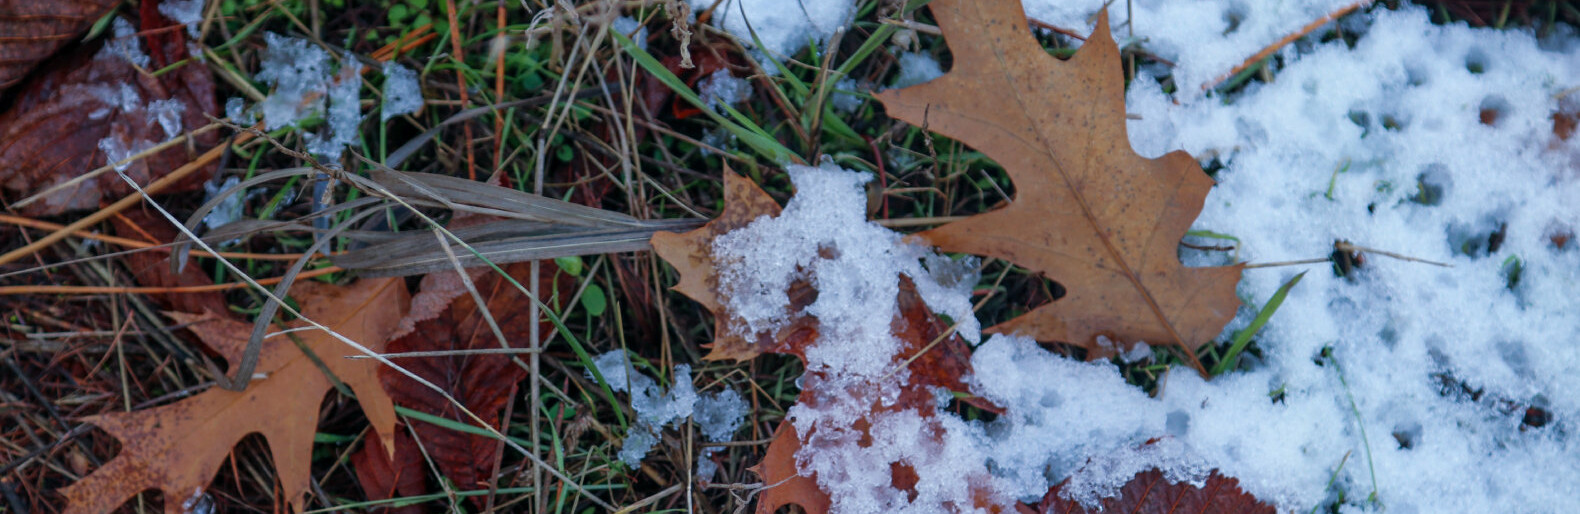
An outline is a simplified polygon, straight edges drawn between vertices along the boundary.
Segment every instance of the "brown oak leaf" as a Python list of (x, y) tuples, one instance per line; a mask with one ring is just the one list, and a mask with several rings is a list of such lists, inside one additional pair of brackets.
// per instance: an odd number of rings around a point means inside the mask
[(928, 4), (953, 54), (953, 69), (940, 78), (917, 86), (877, 94), (889, 115), (957, 139), (985, 153), (1005, 168), (1016, 186), (1016, 198), (1008, 206), (921, 233), (920, 237), (945, 251), (994, 256), (1043, 273), (1064, 286), (1067, 296), (990, 329), (1086, 347), (1093, 358), (1114, 354), (1115, 348), (1097, 343), (1103, 335), (1127, 347), (1139, 342), (1178, 346), (1194, 367), (1204, 372), (1193, 351), (1216, 336), (1240, 306), (1235, 291), (1242, 267), (1185, 268), (1177, 257), (1178, 244), (1201, 209), (1212, 182), (1191, 156), (1179, 150), (1155, 159), (1142, 158), (1131, 149), (1125, 126), (1124, 81), (1117, 47), (1109, 33), (1106, 14), (1100, 16), (1096, 31), (1073, 57), (1063, 62), (1047, 54), (1030, 34), (1020, 2), (1013, 0), (940, 0)]
[[(105, 36), (119, 46), (87, 45), (55, 58), (19, 88), (9, 110), (0, 114), (0, 190), (11, 203), (79, 177), (86, 173), (208, 124), (206, 116), (219, 114), (209, 68), (193, 60), (158, 77), (136, 67), (117, 49), (141, 52), (140, 39), (129, 35), (123, 37)], [(67, 211), (97, 208), (102, 200), (115, 200), (133, 191), (113, 170), (68, 186), (20, 208), (19, 213), (30, 216), (56, 215)], [(209, 131), (193, 136), (190, 145), (177, 145), (125, 166), (124, 174), (144, 185), (191, 161), (195, 156), (219, 143), (219, 132)], [(194, 189), (210, 176), (215, 165), (187, 177), (166, 192)]]
[[(287, 334), (265, 338), (257, 372), (266, 375), (239, 393), (215, 387), (176, 403), (133, 412), (108, 414), (84, 418), (118, 439), (123, 447), (113, 460), (61, 491), (68, 503), (67, 513), (111, 512), (133, 495), (152, 488), (163, 492), (166, 513), (181, 513), (183, 501), (202, 493), (233, 446), (246, 435), (260, 432), (268, 441), (284, 498), (300, 513), (310, 478), (310, 461), (322, 396), (333, 387), (329, 379)], [(303, 306), (303, 315), (376, 352), (383, 352), (385, 340), (410, 302), (402, 279), (376, 279), (341, 287), (305, 281), (292, 288), (292, 296)], [(375, 361), (346, 359), (360, 352), (321, 330), (292, 331), (292, 335), (356, 394), (362, 409), (388, 449), (396, 422), (393, 405), (378, 381)], [(219, 354), (236, 363), (247, 344), (253, 324), (215, 315), (167, 313), (177, 323), (189, 323), (188, 328)], [(306, 326), (297, 320), (288, 327)]]
[(0, 90), (4, 90), (18, 83), (35, 66), (87, 30), (92, 24), (120, 2), (116, 0), (78, 0), (72, 1), (0, 0)]
[(1060, 497), (1064, 484), (1054, 487), (1043, 498), (1035, 512), (1046, 514), (1094, 514), (1100, 512), (1189, 514), (1275, 514), (1277, 510), (1240, 489), (1237, 480), (1213, 472), (1201, 486), (1167, 481), (1158, 469), (1137, 473), (1121, 490), (1117, 497), (1102, 499), (1100, 507), (1093, 509)]

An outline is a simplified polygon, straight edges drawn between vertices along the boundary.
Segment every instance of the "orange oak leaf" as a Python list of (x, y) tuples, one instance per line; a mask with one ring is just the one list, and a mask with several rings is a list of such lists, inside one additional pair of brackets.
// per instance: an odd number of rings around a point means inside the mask
[[(201, 494), (233, 446), (246, 435), (260, 432), (268, 442), (284, 496), (299, 513), (310, 478), (310, 457), (323, 395), (333, 387), (330, 380), (286, 334), (265, 338), (257, 373), (265, 374), (240, 393), (216, 387), (179, 402), (139, 411), (101, 415), (84, 418), (118, 439), (123, 446), (115, 459), (61, 491), (68, 503), (67, 513), (111, 512), (132, 496), (149, 488), (162, 491), (166, 513), (182, 513), (182, 502)], [(305, 281), (292, 289), (292, 295), (303, 307), (303, 315), (376, 352), (383, 352), (384, 342), (408, 306), (409, 298), (402, 279), (375, 279), (340, 287)], [(313, 330), (291, 332), (312, 355), (355, 392), (362, 409), (388, 449), (395, 425), (394, 406), (380, 385), (374, 361), (346, 359), (360, 353), (329, 334)], [(188, 328), (231, 363), (237, 362), (247, 343), (253, 324), (216, 315), (168, 314), (176, 322), (190, 324)], [(294, 328), (306, 325), (298, 321), (287, 325)]]
[(1201, 486), (1167, 480), (1160, 471), (1154, 469), (1138, 473), (1121, 489), (1118, 496), (1103, 499), (1100, 506), (1094, 509), (1060, 497), (1063, 484), (1055, 487), (1046, 494), (1035, 511), (1044, 514), (1092, 514), (1100, 512), (1194, 514), (1275, 514), (1277, 510), (1240, 489), (1237, 480), (1213, 472)]
[(1187, 153), (1177, 150), (1157, 159), (1142, 158), (1130, 148), (1125, 125), (1124, 84), (1118, 49), (1109, 32), (1106, 14), (1100, 16), (1096, 31), (1073, 57), (1063, 62), (1045, 53), (1030, 33), (1022, 6), (1016, 0), (939, 0), (928, 4), (953, 53), (953, 69), (942, 77), (920, 85), (877, 94), (891, 116), (930, 129), (973, 146), (1004, 166), (1016, 186), (1016, 199), (1007, 206), (919, 234), (942, 250), (998, 257), (1045, 274), (1065, 287), (1067, 296), (990, 329), (1086, 347), (1093, 358), (1112, 355), (1115, 349), (1096, 342), (1103, 335), (1127, 347), (1139, 342), (1177, 346), (1200, 372), (1193, 350), (1217, 336), (1241, 305), (1234, 292), (1243, 266), (1185, 268), (1177, 257), (1178, 244), (1199, 212), (1213, 182)]
[(712, 252), (713, 240), (720, 235), (745, 226), (762, 216), (777, 216), (782, 208), (754, 182), (727, 169), (723, 172), (725, 200), (724, 210), (715, 219), (698, 229), (686, 233), (658, 232), (651, 239), (654, 251), (680, 273), (679, 283), (672, 288), (700, 303), (715, 316), (715, 339), (705, 360), (748, 360), (771, 349), (773, 336), (751, 341), (737, 334), (736, 321), (724, 314), (723, 304), (717, 293), (718, 279)]

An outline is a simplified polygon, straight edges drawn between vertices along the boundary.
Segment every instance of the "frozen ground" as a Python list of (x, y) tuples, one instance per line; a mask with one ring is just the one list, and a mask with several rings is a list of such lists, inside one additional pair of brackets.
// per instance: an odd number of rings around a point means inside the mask
[[(1580, 509), (1580, 397), (1580, 242), (1572, 241), (1580, 219), (1580, 138), (1560, 139), (1554, 135), (1555, 112), (1580, 113), (1580, 39), (1566, 31), (1540, 41), (1528, 32), (1433, 26), (1422, 8), (1380, 9), (1344, 21), (1356, 44), (1300, 42), (1281, 51), (1285, 64), (1271, 84), (1257, 84), (1226, 98), (1204, 95), (1200, 86), (1267, 44), (1346, 2), (1136, 1), (1135, 37), (1178, 67), (1145, 69), (1129, 93), (1131, 143), (1144, 156), (1180, 149), (1223, 166), (1195, 228), (1236, 236), (1242, 260), (1258, 263), (1326, 257), (1337, 239), (1451, 265), (1447, 268), (1373, 255), (1346, 277), (1336, 276), (1326, 264), (1246, 270), (1239, 292), (1248, 306), (1224, 334), (1240, 329), (1279, 286), (1301, 271), (1309, 271), (1256, 341), (1263, 355), (1208, 383), (1187, 369), (1168, 375), (1158, 399), (1125, 384), (1112, 364), (1068, 362), (1019, 337), (993, 337), (976, 350), (974, 392), (1008, 408), (1007, 414), (988, 426), (946, 418), (928, 422), (903, 412), (873, 421), (875, 442), (866, 448), (844, 439), (826, 439), (800, 457), (843, 511), (934, 511), (968, 496), (964, 479), (992, 470), (993, 493), (1024, 500), (1069, 477), (1072, 497), (1090, 502), (1144, 467), (1161, 466), (1176, 478), (1194, 478), (1215, 467), (1282, 511), (1307, 511), (1340, 498), (1341, 512), (1570, 512)], [(809, 360), (845, 380), (820, 407), (791, 410), (795, 425), (840, 433), (840, 404), (861, 404), (848, 394), (882, 394), (896, 377), (881, 369), (888, 343), (846, 312), (882, 313), (892, 285), (871, 270), (927, 277), (915, 264), (924, 255), (847, 218), (862, 213), (859, 181), (827, 169), (792, 170), (799, 192), (786, 211), (797, 223), (759, 222), (715, 250), (739, 265), (775, 255), (774, 271), (721, 269), (742, 290), (777, 291), (786, 265), (800, 264), (828, 287), (810, 310), (830, 313), (829, 331), (872, 341), (843, 359)], [(929, 489), (914, 499), (887, 490), (886, 462), (915, 463)], [(1079, 30), (1099, 2), (1053, 9), (1053, 2), (1034, 0), (1027, 12)], [(778, 297), (742, 294), (735, 308), (754, 325), (779, 323)], [(941, 445), (920, 444), (913, 436), (925, 424), (945, 436)], [(1228, 255), (1188, 253), (1188, 264), (1226, 263)], [(1168, 95), (1153, 77), (1170, 74), (1179, 91)], [(834, 260), (816, 255), (821, 244), (841, 248)], [(804, 205), (830, 210), (829, 215), (796, 214)], [(856, 251), (840, 243), (859, 240), (878, 249)], [(1123, 36), (1124, 6), (1110, 8)], [(942, 287), (928, 300), (953, 303)], [(1152, 437), (1163, 442), (1137, 450)], [(806, 257), (785, 265), (785, 255)]]

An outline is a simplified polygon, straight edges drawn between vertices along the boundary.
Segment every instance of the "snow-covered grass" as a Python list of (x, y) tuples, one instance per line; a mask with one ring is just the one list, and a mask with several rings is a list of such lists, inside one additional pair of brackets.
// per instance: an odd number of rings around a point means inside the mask
[[(576, 285), (559, 331), (540, 355), (539, 396), (524, 382), (500, 431), (524, 441), (537, 436), (539, 456), (610, 503), (656, 509), (731, 511), (760, 493), (756, 465), (780, 421), (826, 429), (825, 453), (804, 455), (849, 512), (885, 511), (904, 502), (920, 513), (968, 493), (960, 476), (985, 476), (1000, 499), (1028, 499), (1063, 479), (1072, 498), (1090, 503), (1145, 467), (1160, 466), (1180, 480), (1218, 469), (1287, 512), (1563, 512), (1580, 502), (1575, 426), (1578, 242), (1556, 243), (1579, 228), (1580, 142), (1553, 137), (1554, 111), (1580, 113), (1575, 32), (1564, 24), (1496, 30), (1437, 25), (1418, 6), (1372, 6), (1295, 42), (1226, 88), (1202, 89), (1258, 50), (1349, 1), (1251, 2), (1215, 0), (1111, 2), (1109, 10), (1128, 65), (1131, 143), (1143, 156), (1188, 149), (1219, 182), (1194, 228), (1235, 238), (1187, 237), (1194, 247), (1234, 246), (1233, 251), (1181, 249), (1191, 265), (1327, 258), (1336, 240), (1454, 266), (1448, 269), (1371, 253), (1340, 277), (1326, 263), (1249, 269), (1239, 290), (1247, 306), (1202, 358), (1217, 363), (1228, 341), (1293, 275), (1307, 273), (1230, 370), (1208, 382), (1179, 368), (1172, 354), (1142, 346), (1114, 362), (1083, 363), (1063, 348), (1003, 335), (980, 338), (968, 391), (1009, 409), (997, 417), (939, 394), (941, 418), (896, 413), (876, 424), (879, 446), (849, 445), (849, 415), (834, 406), (885, 394), (900, 375), (872, 367), (893, 355), (881, 329), (899, 272), (932, 291), (927, 300), (952, 320), (993, 325), (1059, 295), (1059, 285), (1000, 260), (969, 267), (902, 243), (900, 234), (1011, 201), (1016, 189), (990, 157), (887, 117), (868, 92), (928, 80), (951, 66), (946, 42), (930, 33), (922, 2), (693, 0), (692, 48), (728, 56), (732, 67), (703, 74), (670, 67), (704, 102), (691, 106), (655, 86), (628, 50), (597, 39), (606, 22), (662, 63), (678, 59), (678, 33), (667, 9), (627, 5), (617, 14), (574, 1), (579, 16), (537, 16), (551, 2), (508, 3), (507, 37), (494, 39), (494, 4), (459, 2), (461, 52), (450, 45), (444, 1), (386, 0), (387, 16), (343, 0), (163, 2), (182, 24), (194, 23), (233, 120), (264, 123), (280, 145), (363, 172), (393, 149), (431, 129), (438, 135), (398, 167), (482, 179), (497, 171), (510, 186), (646, 218), (711, 217), (723, 208), (718, 173), (727, 164), (791, 206), (784, 217), (727, 238), (725, 253), (754, 268), (733, 270), (731, 287), (765, 293), (741, 298), (747, 314), (774, 324), (776, 291), (800, 268), (826, 282), (816, 311), (846, 337), (808, 356), (834, 382), (802, 380), (796, 359), (771, 354), (743, 363), (704, 360), (713, 325), (697, 304), (666, 290), (676, 277), (647, 253), (563, 260)], [(13, 449), (38, 446), (29, 436), (60, 431), (49, 408), (85, 405), (76, 415), (157, 403), (206, 380), (208, 370), (151, 341), (152, 322), (130, 332), (107, 317), (50, 315), (102, 333), (126, 333), (122, 344), (84, 346), (85, 367), (29, 350), (11, 355), (28, 377), (70, 377), (83, 387), (42, 390), (55, 402), (17, 411), (23, 430), (5, 431)], [(210, 219), (285, 222), (276, 232), (223, 245), (254, 255), (304, 253), (318, 235), (298, 228), (326, 193), (342, 206), (354, 199), (346, 186), (313, 190), (294, 179), (252, 186)], [(314, 471), (325, 492), (307, 499), (313, 509), (363, 508), (358, 478), (339, 457), (356, 449), (365, 425), (344, 399), (328, 401)], [(532, 464), (508, 451), (488, 484), (427, 483), (472, 497), (497, 492), (496, 509), (578, 511), (593, 505), (574, 494), (535, 496)], [(266, 448), (244, 443), (210, 493), (227, 508), (267, 510), (274, 500)], [(743, 114), (813, 167), (785, 170), (709, 117), (679, 114), (708, 101)], [(258, 140), (236, 147), (213, 186), (303, 164), (298, 157)], [(1029, 0), (1026, 11), (1043, 23), (1084, 34), (1102, 1)], [(172, 110), (115, 84), (104, 84), (97, 116), (135, 112), (163, 128)], [(45, 453), (51, 466), (24, 465), (18, 484), (64, 484), (75, 478), (75, 450)], [(909, 458), (931, 489), (912, 500), (886, 489), (883, 461)], [(102, 57), (148, 61), (132, 26), (115, 23)], [(535, 98), (461, 124), (443, 122), (464, 109)], [(439, 494), (414, 500), (431, 510), (472, 510), (465, 499)], [(349, 73), (387, 44), (401, 48), (389, 65)], [(281, 275), (284, 265), (259, 258), (242, 263), (257, 279)], [(1053, 55), (1069, 55), (1078, 40), (1039, 30)], [(257, 312), (258, 298), (233, 290), (225, 300), (240, 311)], [(793, 406), (801, 387), (829, 392), (826, 403)], [(929, 448), (916, 432), (925, 425), (950, 436), (947, 445)], [(116, 362), (136, 388), (91, 363)], [(427, 20), (436, 38), (407, 46)], [(405, 231), (430, 227), (379, 214)], [(43, 301), (66, 311), (97, 303)], [(540, 490), (570, 491), (546, 474)], [(856, 482), (832, 481), (841, 470), (858, 472)], [(823, 241), (851, 251), (822, 255)], [(102, 312), (124, 312), (116, 294)], [(318, 280), (354, 281), (340, 271)]]

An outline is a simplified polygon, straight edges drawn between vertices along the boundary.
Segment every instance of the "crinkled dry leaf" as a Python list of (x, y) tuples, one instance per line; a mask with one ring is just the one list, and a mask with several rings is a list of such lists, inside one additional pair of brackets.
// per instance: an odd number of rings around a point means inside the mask
[(1037, 508), (1037, 512), (1045, 514), (1080, 514), (1111, 513), (1222, 514), (1275, 514), (1277, 510), (1240, 489), (1236, 479), (1225, 477), (1214, 471), (1200, 487), (1187, 483), (1177, 483), (1166, 480), (1160, 471), (1154, 469), (1136, 474), (1121, 490), (1119, 496), (1102, 500), (1100, 508), (1089, 509), (1076, 502), (1060, 498), (1063, 483), (1050, 490)]
[(924, 232), (919, 236), (944, 250), (997, 257), (1046, 274), (1064, 286), (1067, 296), (990, 329), (1083, 346), (1095, 357), (1114, 354), (1096, 342), (1101, 334), (1129, 346), (1137, 342), (1179, 346), (1199, 371), (1193, 350), (1216, 337), (1241, 304), (1234, 294), (1242, 266), (1187, 268), (1177, 259), (1178, 244), (1200, 211), (1212, 181), (1189, 155), (1179, 150), (1154, 160), (1140, 157), (1130, 147), (1125, 125), (1124, 84), (1118, 51), (1103, 13), (1095, 32), (1072, 58), (1063, 62), (1047, 54), (1030, 34), (1023, 9), (1016, 0), (939, 0), (928, 4), (953, 53), (953, 69), (942, 77), (918, 86), (876, 94), (892, 116), (960, 140), (987, 154), (1005, 168), (1016, 185), (1016, 199), (1006, 207)]
[(0, 53), (0, 90), (5, 90), (18, 83), (36, 65), (76, 38), (120, 2), (116, 0), (41, 1), (37, 0), (0, 0)]
[[(84, 45), (71, 54), (58, 56), (19, 88), (10, 109), (0, 115), (0, 188), (10, 203), (60, 184), (210, 123), (205, 116), (218, 114), (210, 72), (200, 63), (190, 62), (156, 78), (138, 70), (122, 56), (95, 45)], [(101, 201), (118, 199), (133, 191), (113, 170), (52, 193), (18, 210), (25, 216), (42, 216), (99, 207)], [(124, 173), (143, 185), (172, 171), (219, 142), (218, 132), (211, 131), (195, 136), (189, 145), (177, 145), (125, 166)], [(212, 168), (192, 174), (166, 192), (194, 189), (212, 175)]]
[[(180, 513), (182, 500), (204, 490), (234, 445), (247, 434), (260, 433), (268, 440), (283, 496), (300, 513), (303, 493), (309, 485), (312, 447), (323, 395), (332, 387), (330, 380), (285, 334), (265, 339), (257, 371), (266, 375), (240, 393), (214, 387), (186, 400), (141, 411), (94, 416), (84, 419), (116, 437), (123, 446), (117, 457), (62, 491), (68, 503), (67, 513), (111, 512), (132, 496), (149, 488), (164, 493), (166, 513)], [(291, 294), (303, 307), (303, 314), (376, 352), (383, 352), (386, 338), (408, 306), (409, 297), (401, 279), (364, 280), (346, 288), (302, 281)], [(362, 409), (388, 449), (395, 425), (394, 407), (376, 377), (377, 362), (345, 358), (360, 353), (323, 331), (299, 331), (291, 333), (356, 394)], [(230, 362), (236, 363), (248, 341), (253, 324), (216, 315), (168, 314), (177, 323), (190, 323), (189, 329)], [(297, 321), (288, 326), (305, 326)]]

